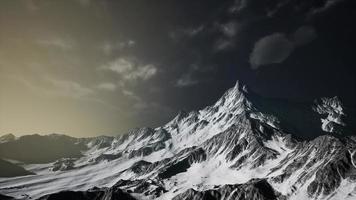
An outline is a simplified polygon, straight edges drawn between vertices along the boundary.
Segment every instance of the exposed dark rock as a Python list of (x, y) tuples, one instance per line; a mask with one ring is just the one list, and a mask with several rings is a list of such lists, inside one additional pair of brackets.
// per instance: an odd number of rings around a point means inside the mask
[(75, 163), (74, 165), (74, 161), (77, 159), (65, 158), (64, 158), (59, 160), (58, 160), (53, 164), (52, 171), (64, 171), (74, 169)]
[(322, 195), (328, 195), (339, 187), (342, 180), (346, 178), (354, 178), (356, 175), (356, 170), (353, 166), (351, 162), (351, 156), (349, 152), (343, 152), (345, 153), (340, 153), (336, 159), (329, 162), (316, 172), (315, 178), (308, 187), (308, 194), (312, 196), (315, 195), (320, 195), (322, 191)]
[(69, 199), (78, 200), (137, 200), (128, 193), (118, 188), (94, 188), (87, 191), (64, 191), (44, 196), (38, 199), (39, 200), (71, 200)]
[(168, 191), (164, 188), (163, 184), (154, 180), (143, 180), (139, 179), (134, 181), (128, 180), (119, 180), (114, 186), (122, 189), (128, 192), (133, 193), (139, 193), (147, 195), (145, 196), (150, 196), (153, 198), (159, 197), (159, 196)]
[(174, 197), (173, 200), (228, 200), (232, 199), (245, 200), (283, 200), (287, 198), (275, 191), (269, 183), (265, 180), (252, 180), (249, 182), (244, 184), (228, 185), (221, 186), (210, 190), (201, 191), (197, 191), (193, 189), (190, 189), (185, 192)]
[(96, 158), (95, 157), (95, 162), (96, 162), (105, 161), (103, 160), (109, 161), (117, 159), (121, 157), (122, 155), (121, 151), (120, 153), (114, 154), (102, 154)]
[(131, 170), (135, 173), (141, 173), (147, 170), (147, 169), (152, 163), (146, 161), (140, 160), (142, 161), (139, 161), (133, 164), (133, 167), (132, 165)]
[(8, 196), (0, 194), (0, 199), (3, 200), (16, 200), (16, 199), (10, 196)]
[(169, 178), (179, 173), (185, 172), (191, 165), (192, 163), (197, 162), (201, 162), (205, 160), (207, 156), (204, 150), (200, 148), (198, 148), (187, 155), (184, 159), (180, 160), (177, 161), (173, 163), (157, 176), (163, 179)]

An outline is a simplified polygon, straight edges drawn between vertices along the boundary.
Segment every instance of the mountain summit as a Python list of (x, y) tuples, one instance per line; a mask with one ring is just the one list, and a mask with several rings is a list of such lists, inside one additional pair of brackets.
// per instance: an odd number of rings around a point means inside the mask
[[(246, 87), (238, 81), (234, 87), (226, 91), (216, 103), (201, 110), (188, 112), (181, 111), (173, 120), (162, 126), (155, 128), (139, 128), (117, 137), (75, 138), (51, 137), (51, 141), (62, 138), (63, 145), (82, 152), (82, 155), (53, 153), (55, 160), (48, 162), (49, 158), (35, 165), (24, 162), (21, 166), (35, 175), (22, 176), (14, 178), (0, 178), (0, 193), (16, 198), (51, 199), (124, 199), (201, 200), (210, 199), (214, 200), (247, 199), (261, 200), (324, 199), (356, 199), (356, 137), (343, 135), (348, 125), (345, 121), (346, 112), (338, 98), (323, 98), (313, 104), (264, 98), (250, 92)], [(20, 148), (28, 142), (20, 138), (10, 142)], [(0, 155), (9, 148), (9, 142), (0, 144)], [(19, 158), (7, 155), (6, 159), (18, 160)], [(42, 136), (41, 141), (47, 140), (46, 136)], [(41, 147), (42, 143), (36, 143)]]

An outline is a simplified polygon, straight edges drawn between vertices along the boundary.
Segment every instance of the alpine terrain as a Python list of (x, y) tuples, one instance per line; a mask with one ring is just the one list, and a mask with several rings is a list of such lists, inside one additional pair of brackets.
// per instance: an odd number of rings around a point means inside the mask
[[(286, 100), (265, 98), (251, 92), (238, 81), (235, 86), (224, 93), (216, 103), (201, 110), (188, 112), (182, 111), (172, 120), (163, 126), (155, 128), (139, 128), (115, 137), (105, 136), (90, 138), (77, 138), (56, 134), (43, 136), (33, 135), (18, 137), (7, 135), (0, 138), (0, 199), (37, 199), (46, 200), (57, 199), (98, 200), (119, 199), (146, 200), (150, 199), (171, 200), (291, 200), (318, 199), (339, 200), (343, 199), (356, 200), (356, 143), (354, 119), (347, 114), (346, 109), (337, 97), (319, 99), (314, 102), (293, 102)], [(309, 135), (320, 135), (313, 138)]]

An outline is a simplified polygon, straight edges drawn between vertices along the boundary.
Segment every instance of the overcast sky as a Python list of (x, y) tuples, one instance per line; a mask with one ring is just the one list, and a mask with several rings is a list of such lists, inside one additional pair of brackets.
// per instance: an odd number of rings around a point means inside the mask
[(309, 101), (320, 96), (339, 96), (349, 108), (355, 108), (355, 34), (355, 0), (307, 0), (303, 1), (289, 0), (236, 0), (217, 1), (201, 0), (177, 1), (157, 0), (119, 0), (115, 1), (67, 0), (50, 1), (46, 0), (1, 0), (0, 5), (0, 134), (13, 133), (17, 135), (32, 134), (64, 133), (75, 136), (116, 135), (135, 127), (149, 126), (155, 127), (167, 122), (180, 110), (199, 109), (212, 103), (239, 79), (256, 93), (269, 97), (286, 98), (297, 101)]

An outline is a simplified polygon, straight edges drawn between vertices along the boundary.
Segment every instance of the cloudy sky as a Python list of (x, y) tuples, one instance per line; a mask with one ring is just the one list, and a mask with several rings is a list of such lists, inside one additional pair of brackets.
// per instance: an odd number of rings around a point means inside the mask
[(355, 58), (356, 32), (354, 20), (356, 16), (354, 0), (228, 0), (224, 1), (196, 0), (184, 1), (150, 0), (120, 0), (114, 1), (70, 0), (1, 0), (0, 5), (0, 134), (13, 133), (17, 135), (38, 133), (45, 134), (56, 132), (75, 136), (116, 135), (135, 127), (149, 126), (154, 127), (169, 121), (180, 110), (198, 109), (213, 103), (227, 88), (232, 87), (237, 79), (247, 84), (250, 90), (267, 97), (285, 98), (297, 101), (308, 101), (321, 96), (339, 96), (349, 108), (356, 108)]

